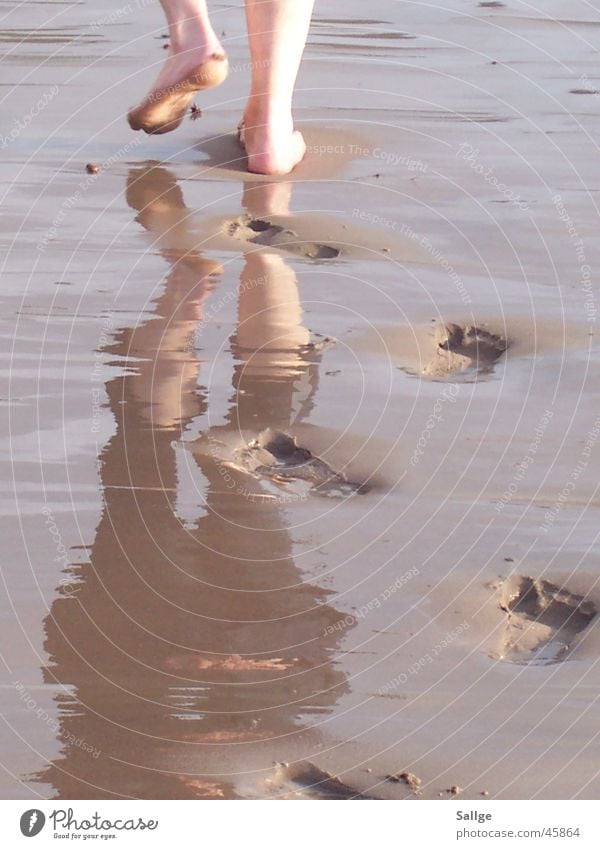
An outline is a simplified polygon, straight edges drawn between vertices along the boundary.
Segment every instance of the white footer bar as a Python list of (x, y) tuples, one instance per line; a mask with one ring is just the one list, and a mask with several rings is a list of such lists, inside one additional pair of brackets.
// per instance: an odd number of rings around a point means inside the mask
[(447, 847), (542, 847), (584, 849), (600, 848), (600, 805), (593, 801), (552, 801), (478, 802), (454, 800), (428, 801), (415, 799), (408, 801), (81, 801), (0, 801), (1, 844), (10, 848), (27, 845), (32, 847), (59, 846), (68, 844), (129, 847), (187, 847), (284, 849), (364, 849), (379, 844), (384, 849), (400, 849), (430, 845), (440, 849)]

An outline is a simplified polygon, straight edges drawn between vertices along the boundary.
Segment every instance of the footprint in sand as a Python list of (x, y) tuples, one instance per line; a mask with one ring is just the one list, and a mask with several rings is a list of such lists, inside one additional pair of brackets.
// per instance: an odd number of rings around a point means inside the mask
[(265, 780), (265, 794), (271, 797), (287, 799), (310, 799), (327, 800), (352, 799), (356, 800), (373, 798), (363, 794), (346, 784), (340, 779), (325, 771), (308, 761), (302, 761), (292, 764), (278, 764), (272, 775)]
[(593, 603), (583, 597), (544, 580), (520, 576), (514, 576), (502, 585), (500, 607), (507, 617), (499, 649), (493, 656), (511, 663), (526, 665), (546, 665), (556, 663), (566, 659), (574, 641), (590, 624), (598, 612)]
[(259, 245), (270, 246), (294, 255), (311, 259), (330, 259), (339, 256), (340, 251), (334, 247), (309, 241), (303, 241), (295, 231), (272, 222), (267, 219), (257, 218), (247, 215), (230, 222), (227, 226), (227, 231), (230, 236), (245, 242)]
[(331, 497), (342, 497), (352, 494), (366, 491), (363, 485), (349, 482), (344, 475), (335, 471), (323, 460), (313, 455), (309, 450), (298, 445), (294, 438), (283, 432), (267, 429), (245, 447), (237, 451), (237, 460), (243, 468), (257, 478), (266, 478), (277, 484), (287, 485), (297, 483), (304, 483), (308, 489), (318, 494)]
[(477, 326), (450, 324), (439, 328), (434, 338), (435, 350), (431, 360), (422, 368), (422, 375), (434, 378), (461, 375), (465, 377), (477, 377), (493, 372), (495, 363), (505, 352), (510, 344), (506, 339)]

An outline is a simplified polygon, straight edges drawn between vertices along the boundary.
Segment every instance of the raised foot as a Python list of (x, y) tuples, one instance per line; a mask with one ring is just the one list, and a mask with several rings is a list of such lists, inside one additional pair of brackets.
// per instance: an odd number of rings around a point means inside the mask
[(228, 61), (225, 53), (214, 53), (201, 62), (195, 62), (187, 54), (170, 56), (153, 87), (141, 103), (131, 109), (128, 114), (128, 121), (133, 130), (142, 130), (149, 134), (162, 134), (173, 130), (180, 125), (197, 91), (217, 86), (226, 78), (228, 71)]

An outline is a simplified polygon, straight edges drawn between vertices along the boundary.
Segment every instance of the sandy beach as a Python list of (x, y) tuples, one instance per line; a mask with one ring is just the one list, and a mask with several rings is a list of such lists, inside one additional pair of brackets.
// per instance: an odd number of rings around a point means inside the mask
[(318, 0), (296, 95), (296, 118), (309, 146), (306, 158), (287, 178), (248, 175), (235, 132), (247, 92), (249, 67), (242, 3), (211, 3), (211, 15), (231, 62), (227, 82), (195, 99), (201, 111), (168, 136), (132, 133), (124, 116), (162, 64), (165, 27), (157, 2), (107, 0), (99, 4), (46, 2), (2, 6), (2, 350), (3, 581), (0, 626), (0, 798), (127, 799), (595, 799), (599, 797), (600, 573), (599, 243), (600, 13), (586, 2), (448, 0), (441, 4)]

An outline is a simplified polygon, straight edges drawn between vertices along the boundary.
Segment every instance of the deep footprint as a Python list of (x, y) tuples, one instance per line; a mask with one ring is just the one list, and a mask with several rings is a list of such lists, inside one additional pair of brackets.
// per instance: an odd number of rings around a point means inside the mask
[(269, 428), (259, 434), (258, 437), (237, 453), (243, 467), (257, 478), (267, 478), (275, 483), (287, 485), (303, 481), (310, 490), (318, 494), (331, 497), (341, 497), (360, 492), (366, 491), (362, 485), (350, 482), (342, 474), (335, 471), (323, 460), (315, 456), (307, 449), (297, 445), (296, 440), (287, 434)]
[(276, 769), (274, 775), (267, 779), (268, 794), (280, 798), (314, 799), (323, 800), (356, 800), (373, 798), (361, 793), (352, 788), (336, 777), (307, 761), (289, 765), (279, 764)]
[(341, 254), (339, 250), (330, 246), (313, 242), (299, 241), (299, 235), (294, 231), (273, 223), (267, 219), (253, 218), (248, 215), (231, 222), (228, 226), (229, 235), (249, 243), (274, 247), (289, 253), (309, 259), (328, 259), (335, 258)]
[(509, 344), (507, 340), (480, 327), (468, 325), (448, 324), (437, 333), (437, 347), (433, 358), (423, 369), (422, 374), (431, 377), (441, 377), (459, 374), (479, 376), (493, 372), (495, 363), (505, 353)]
[(537, 580), (530, 577), (515, 576), (503, 586), (503, 597), (500, 605), (507, 618), (499, 658), (516, 664), (545, 665), (557, 663), (567, 658), (572, 643), (590, 624), (598, 612), (593, 603), (585, 598), (544, 580)]

